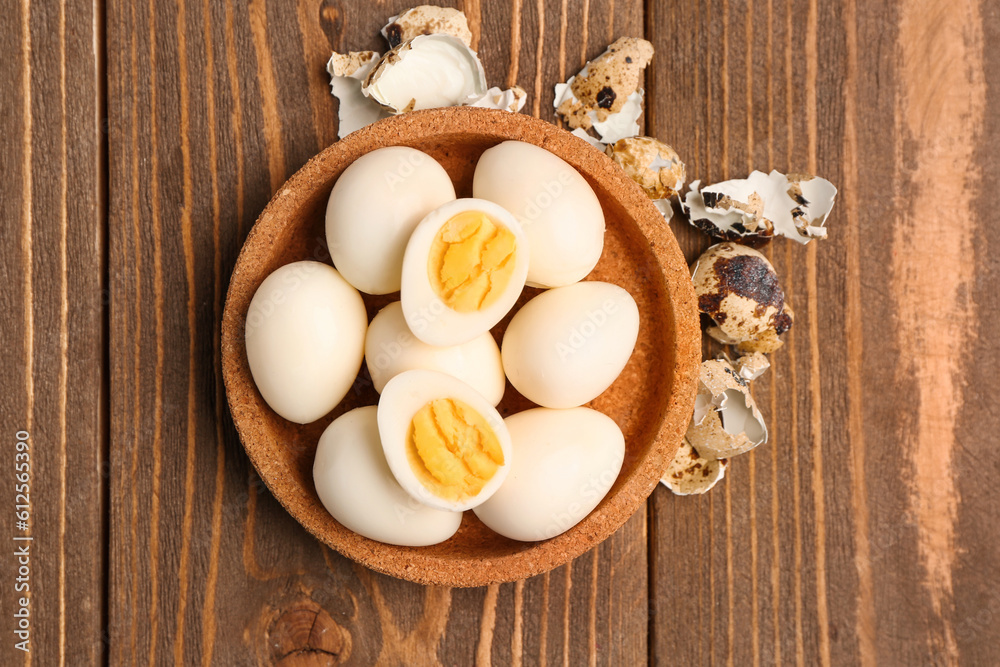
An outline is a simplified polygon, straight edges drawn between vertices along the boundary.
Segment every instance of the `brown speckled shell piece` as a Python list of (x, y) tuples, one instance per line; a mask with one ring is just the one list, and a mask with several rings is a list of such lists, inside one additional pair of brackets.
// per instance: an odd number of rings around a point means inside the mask
[[(228, 401), (237, 430), (250, 459), (277, 500), (313, 535), (340, 553), (375, 570), (419, 583), (455, 586), (477, 586), (529, 577), (562, 565), (608, 538), (644, 503), (671, 461), (692, 414), (700, 361), (700, 330), (695, 300), (687, 265), (669, 228), (647, 197), (605, 154), (552, 124), (520, 114), (473, 108), (449, 108), (415, 112), (379, 121), (350, 135), (315, 156), (277, 191), (248, 235), (232, 274), (222, 324), (222, 363)], [(596, 191), (608, 221), (604, 254), (589, 279), (612, 282), (626, 288), (636, 300), (642, 318), (634, 355), (615, 384), (589, 405), (611, 416), (625, 432), (626, 454), (621, 473), (602, 503), (574, 528), (548, 541), (519, 543), (491, 532), (468, 511), (456, 536), (441, 544), (418, 548), (393, 546), (370, 540), (344, 528), (327, 513), (317, 496), (311, 476), (314, 453), (320, 434), (335, 416), (355, 407), (376, 404), (377, 396), (364, 368), (344, 401), (328, 416), (309, 425), (290, 424), (269, 409), (254, 386), (248, 367), (243, 333), (246, 313), (254, 292), (268, 274), (288, 262), (309, 258), (329, 262), (324, 237), (324, 210), (331, 188), (344, 169), (361, 155), (383, 146), (414, 146), (438, 160), (453, 178), (459, 196), (470, 196), (474, 166), (484, 150), (510, 138), (535, 144), (564, 159), (581, 173)], [(505, 416), (533, 406), (509, 385), (499, 410)], [(365, 298), (370, 317), (399, 295)], [(539, 291), (526, 288), (515, 310)], [(510, 315), (493, 330), (499, 342)]]

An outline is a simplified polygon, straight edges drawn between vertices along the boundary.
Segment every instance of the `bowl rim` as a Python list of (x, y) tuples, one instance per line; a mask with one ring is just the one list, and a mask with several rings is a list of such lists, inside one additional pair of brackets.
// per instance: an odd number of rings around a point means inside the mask
[[(320, 151), (279, 187), (259, 216), (244, 241), (231, 273), (221, 325), (221, 364), (228, 405), (243, 448), (270, 492), (296, 521), (321, 542), (350, 559), (379, 572), (417, 583), (466, 587), (519, 580), (557, 568), (598, 545), (619, 529), (643, 504), (656, 487), (678, 447), (692, 413), (701, 358), (701, 335), (694, 293), (687, 264), (671, 228), (641, 189), (604, 152), (592, 148), (586, 141), (546, 121), (519, 113), (466, 107), (452, 107), (411, 112), (383, 119), (356, 131)], [(577, 530), (597, 513), (596, 509), (569, 531), (548, 540), (526, 544), (526, 549), (492, 558), (456, 562), (368, 539), (353, 533), (359, 539), (342, 542), (332, 539), (324, 524), (305, 510), (293, 493), (302, 485), (279, 484), (272, 474), (275, 463), (265, 448), (254, 445), (248, 424), (253, 415), (246, 412), (236, 396), (247, 379), (240, 371), (246, 353), (242, 322), (246, 312), (236, 312), (234, 295), (244, 273), (253, 269), (245, 265), (255, 248), (269, 241), (273, 226), (282, 224), (276, 210), (304, 203), (315, 179), (326, 172), (328, 163), (341, 153), (369, 145), (361, 154), (386, 146), (406, 144), (406, 129), (438, 129), (441, 135), (469, 133), (493, 135), (471, 129), (483, 125), (501, 131), (521, 124), (522, 140), (544, 148), (550, 140), (580, 142), (575, 169), (582, 172), (580, 162), (601, 174), (603, 187), (623, 193), (617, 198), (624, 209), (639, 214), (630, 216), (654, 250), (673, 326), (674, 360), (669, 401), (656, 426), (654, 440), (646, 454), (616, 493), (614, 511), (601, 517), (610, 518), (597, 530)], [(396, 558), (381, 559), (379, 554), (406, 549), (409, 556), (401, 566)], [(386, 132), (397, 139), (387, 142), (378, 137)], [(511, 138), (497, 134), (498, 144)]]

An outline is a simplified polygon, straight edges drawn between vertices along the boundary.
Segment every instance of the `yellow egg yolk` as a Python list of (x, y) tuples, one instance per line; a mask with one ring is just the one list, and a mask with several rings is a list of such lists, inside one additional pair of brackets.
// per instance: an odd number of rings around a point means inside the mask
[(458, 312), (473, 312), (488, 307), (501, 296), (510, 281), (515, 266), (516, 239), (513, 233), (505, 227), (497, 224), (483, 212), (471, 210), (454, 215), (439, 230), (432, 244), (428, 262), (428, 274), (432, 288), (447, 306)]
[(497, 436), (481, 414), (464, 402), (454, 399), (447, 398), (430, 401), (414, 415), (407, 433), (407, 454), (410, 465), (422, 485), (438, 497), (453, 501), (463, 501), (477, 495), (504, 462), (504, 455)]

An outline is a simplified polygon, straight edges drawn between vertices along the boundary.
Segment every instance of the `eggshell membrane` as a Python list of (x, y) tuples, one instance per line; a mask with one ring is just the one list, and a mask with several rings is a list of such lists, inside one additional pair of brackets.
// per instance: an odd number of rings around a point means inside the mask
[[(723, 359), (706, 360), (702, 363), (694, 416), (687, 430), (685, 437), (701, 457), (710, 460), (732, 457), (750, 450), (766, 442), (768, 436), (765, 422), (750, 392), (746, 381), (740, 376), (729, 362)], [(743, 429), (735, 428), (743, 419)]]
[(431, 211), (456, 198), (453, 183), (444, 168), (429, 155), (409, 147), (393, 146), (375, 150), (358, 158), (341, 175), (331, 191), (326, 211), (326, 237), (333, 263), (348, 282), (362, 292), (378, 295), (399, 291), (401, 287), (401, 273), (405, 246), (417, 224)]
[(515, 414), (505, 420), (514, 448), (514, 462), (507, 480), (491, 498), (474, 509), (476, 516), (491, 529), (511, 539), (533, 541), (548, 539), (569, 530), (592, 511), (605, 496), (619, 474), (625, 454), (625, 439), (618, 425), (604, 414), (589, 408), (579, 407), (565, 410), (537, 408)]
[[(512, 450), (510, 436), (499, 413), (489, 401), (471, 387), (458, 379), (440, 372), (427, 370), (410, 370), (393, 377), (384, 387), (378, 405), (378, 426), (384, 453), (390, 469), (402, 488), (412, 497), (423, 504), (443, 510), (462, 511), (472, 508), (488, 499), (506, 479), (511, 466)], [(436, 496), (422, 484), (410, 466), (406, 451), (408, 431), (415, 414), (432, 400), (445, 398), (456, 399), (468, 405), (483, 417), (496, 436), (504, 455), (504, 462), (476, 496), (462, 501), (453, 501)]]
[(733, 179), (701, 187), (700, 181), (695, 181), (681, 203), (688, 214), (691, 224), (713, 236), (758, 247), (767, 243), (775, 236), (783, 236), (804, 245), (816, 238), (826, 238), (827, 232), (824, 224), (834, 204), (837, 190), (829, 181), (809, 175), (791, 174), (787, 176), (775, 170), (767, 174), (755, 170), (746, 179)]
[(521, 224), (531, 246), (531, 260), (526, 281), (532, 286), (551, 287), (564, 286), (580, 281), (590, 273), (600, 259), (604, 244), (605, 218), (599, 200), (591, 187), (576, 170), (560, 158), (537, 146), (518, 141), (506, 141), (483, 152), (477, 164), (473, 181), (473, 196), (495, 202), (512, 212)]
[(626, 290), (610, 283), (587, 281), (541, 293), (522, 307), (510, 321), (502, 342), (501, 353), (504, 369), (513, 386), (524, 396), (538, 405), (553, 408), (577, 407), (594, 399), (609, 387), (623, 370), (633, 351), (639, 331), (639, 312), (634, 300)]
[(384, 55), (364, 80), (362, 91), (365, 95), (377, 101), (390, 113), (399, 114), (424, 109), (460, 105), (468, 98), (481, 96), (488, 88), (483, 67), (476, 54), (459, 37), (443, 34), (428, 34), (416, 36), (398, 45)]
[(461, 345), (442, 347), (428, 345), (415, 337), (406, 324), (400, 302), (394, 302), (381, 310), (369, 324), (365, 345), (365, 359), (375, 390), (381, 392), (388, 380), (404, 371), (418, 369), (435, 370), (454, 376), (473, 387), (495, 406), (502, 400), (506, 383), (499, 348), (491, 334), (486, 332)]
[(298, 423), (309, 423), (326, 415), (343, 399), (358, 373), (363, 358), (367, 319), (364, 303), (359, 293), (332, 267), (323, 263), (305, 260), (288, 264), (277, 269), (265, 279), (255, 293), (247, 312), (245, 335), (247, 358), (256, 387), (271, 409), (287, 420)]
[(379, 59), (379, 54), (373, 51), (361, 51), (342, 54), (334, 52), (327, 64), (327, 71), (330, 76), (331, 93), (338, 98), (338, 138), (343, 138), (352, 132), (386, 116), (386, 112), (378, 103), (364, 95), (361, 90), (363, 80)]
[[(419, 340), (433, 346), (450, 346), (465, 343), (490, 330), (511, 310), (521, 293), (529, 270), (530, 244), (516, 218), (508, 211), (495, 203), (480, 199), (466, 198), (449, 202), (429, 213), (417, 226), (407, 244), (403, 260), (401, 300), (402, 309), (408, 327)], [(433, 289), (428, 272), (428, 261), (433, 243), (441, 227), (455, 215), (468, 210), (480, 211), (488, 215), (494, 223), (505, 227), (514, 234), (516, 246), (513, 271), (503, 292), (497, 300), (481, 310), (469, 312), (459, 312), (449, 307)]]
[(379, 438), (376, 406), (369, 406), (355, 409), (340, 416), (329, 425), (320, 438), (313, 467), (313, 476), (317, 493), (324, 506), (337, 521), (356, 533), (381, 542), (402, 546), (427, 546), (447, 540), (459, 529), (462, 513), (443, 511), (420, 504), (400, 487), (387, 465)]

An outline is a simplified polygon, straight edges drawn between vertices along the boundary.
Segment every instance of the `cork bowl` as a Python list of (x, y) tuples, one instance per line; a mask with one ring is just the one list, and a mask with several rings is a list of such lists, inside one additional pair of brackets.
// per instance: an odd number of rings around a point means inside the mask
[[(236, 428), (251, 461), (275, 497), (312, 535), (347, 557), (380, 572), (419, 583), (458, 586), (475, 586), (526, 578), (564, 564), (609, 537), (645, 502), (672, 459), (692, 411), (700, 354), (699, 323), (687, 265), (669, 227), (638, 187), (604, 154), (552, 124), (520, 114), (469, 108), (448, 108), (410, 113), (373, 123), (327, 148), (302, 167), (274, 196), (247, 237), (232, 274), (222, 324), (222, 363), (228, 401)], [(637, 301), (641, 320), (638, 342), (629, 363), (615, 383), (589, 405), (613, 418), (625, 433), (626, 453), (621, 473), (609, 493), (592, 513), (570, 530), (544, 542), (522, 543), (499, 536), (480, 523), (472, 512), (465, 512), (459, 532), (444, 543), (427, 547), (398, 547), (367, 539), (343, 527), (326, 512), (315, 491), (311, 468), (319, 435), (336, 416), (356, 407), (378, 403), (365, 366), (344, 401), (329, 416), (308, 425), (293, 424), (276, 415), (265, 403), (252, 381), (245, 350), (244, 323), (250, 300), (265, 277), (284, 264), (304, 258), (330, 262), (325, 243), (324, 212), (329, 193), (341, 172), (361, 155), (381, 147), (401, 145), (420, 149), (437, 159), (452, 177), (459, 197), (470, 196), (475, 163), (484, 150), (506, 140), (520, 140), (543, 147), (574, 166), (594, 188), (605, 211), (607, 230), (603, 256), (589, 279), (613, 282), (627, 289)], [(533, 406), (509, 385), (499, 410), (505, 416)], [(365, 297), (369, 318), (399, 295)], [(515, 310), (540, 290), (526, 288)], [(499, 343), (509, 316), (492, 331)]]

